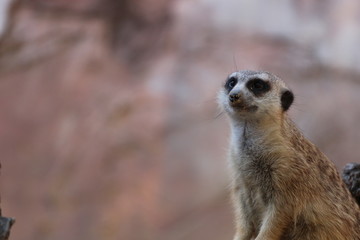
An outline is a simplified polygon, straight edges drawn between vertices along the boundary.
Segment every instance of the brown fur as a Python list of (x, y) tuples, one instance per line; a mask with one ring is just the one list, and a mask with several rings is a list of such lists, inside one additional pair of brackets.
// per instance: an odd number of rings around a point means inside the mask
[[(243, 104), (256, 104), (260, 110), (256, 113), (246, 112), (243, 107), (240, 114), (230, 109), (227, 100), (228, 93), (222, 91), (219, 95), (219, 101), (230, 116), (232, 129), (229, 158), (232, 172), (232, 198), (235, 206), (236, 224), (236, 236), (233, 240), (360, 240), (360, 209), (341, 179), (334, 165), (317, 147), (304, 137), (289, 118), (286, 112), (281, 109), (281, 104), (274, 98), (279, 97), (286, 86), (278, 77), (268, 73), (243, 71), (236, 74), (240, 80), (246, 82), (255, 75), (267, 78), (273, 86), (272, 91), (257, 99), (246, 91), (245, 87), (241, 91)], [(262, 105), (266, 105), (265, 110), (261, 112)]]

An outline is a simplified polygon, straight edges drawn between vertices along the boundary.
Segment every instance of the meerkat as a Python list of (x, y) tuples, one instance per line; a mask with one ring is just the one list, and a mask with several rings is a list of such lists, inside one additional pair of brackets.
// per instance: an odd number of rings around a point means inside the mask
[(292, 92), (279, 77), (267, 72), (246, 70), (230, 74), (218, 96), (219, 105), (229, 115), (231, 130), (229, 156), (229, 162), (232, 175), (232, 198), (235, 209), (236, 229), (235, 240), (360, 240), (360, 209), (343, 182), (333, 163), (312, 143), (305, 138), (288, 116), (287, 112), (294, 100), (294, 96)]

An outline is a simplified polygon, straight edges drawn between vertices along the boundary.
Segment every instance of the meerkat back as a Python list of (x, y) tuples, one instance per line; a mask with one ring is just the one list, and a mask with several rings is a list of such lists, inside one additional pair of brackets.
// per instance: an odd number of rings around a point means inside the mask
[(360, 240), (360, 209), (343, 182), (333, 163), (313, 144), (303, 136), (288, 116), (287, 112), (294, 100), (293, 94), (281, 79), (271, 73), (259, 71), (241, 71), (230, 74), (218, 96), (219, 105), (228, 115), (230, 120), (231, 132), (229, 154), (229, 163), (232, 175), (232, 198), (235, 209), (236, 223), (236, 234), (233, 240)]

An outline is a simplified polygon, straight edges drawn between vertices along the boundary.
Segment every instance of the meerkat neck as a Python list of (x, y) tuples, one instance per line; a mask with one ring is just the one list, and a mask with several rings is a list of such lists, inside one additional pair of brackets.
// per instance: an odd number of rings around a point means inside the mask
[(287, 116), (284, 115), (281, 119), (277, 119), (273, 118), (257, 120), (258, 119), (235, 119), (231, 119), (231, 128), (232, 138), (237, 144), (242, 143), (248, 141), (252, 141), (256, 140), (264, 143), (269, 142), (275, 143), (277, 139), (282, 139), (282, 133), (284, 129), (288, 126), (287, 120)]

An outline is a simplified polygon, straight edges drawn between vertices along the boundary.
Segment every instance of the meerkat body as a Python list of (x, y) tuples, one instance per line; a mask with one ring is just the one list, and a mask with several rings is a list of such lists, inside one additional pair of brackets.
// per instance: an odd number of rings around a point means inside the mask
[(360, 240), (360, 211), (359, 207), (342, 181), (333, 163), (314, 145), (304, 137), (288, 117), (286, 112), (293, 101), (293, 94), (278, 77), (266, 72), (242, 71), (231, 74), (219, 94), (219, 103), (229, 116), (231, 124), (231, 131), (229, 161), (232, 174), (232, 197), (235, 208), (236, 224), (237, 229), (234, 240)]

